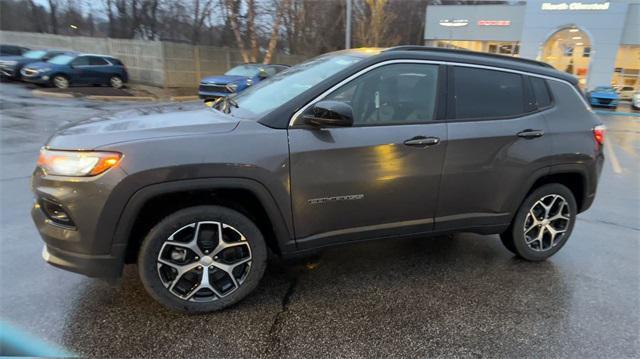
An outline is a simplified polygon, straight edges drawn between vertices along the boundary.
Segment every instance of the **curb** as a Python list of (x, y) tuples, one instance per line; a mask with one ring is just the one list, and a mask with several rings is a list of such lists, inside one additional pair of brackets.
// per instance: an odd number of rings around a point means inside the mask
[(192, 95), (188, 96), (173, 96), (168, 99), (172, 102), (178, 102), (195, 101), (199, 99), (200, 98), (196, 95)]
[(640, 113), (626, 112), (605, 111), (601, 110), (594, 110), (595, 113), (599, 115), (608, 115), (615, 116), (613, 115), (621, 116), (640, 117)]
[(55, 93), (39, 90), (32, 90), (32, 95), (35, 96), (40, 97), (61, 98), (74, 98), (76, 97), (72, 94), (68, 93)]
[(90, 95), (83, 98), (90, 100), (109, 101), (156, 101), (156, 98), (148, 96), (110, 96), (94, 95)]

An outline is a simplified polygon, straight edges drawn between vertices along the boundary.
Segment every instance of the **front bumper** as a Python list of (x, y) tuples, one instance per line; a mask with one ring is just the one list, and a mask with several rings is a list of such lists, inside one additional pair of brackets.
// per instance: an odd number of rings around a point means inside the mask
[(614, 108), (612, 107), (617, 107), (619, 103), (619, 100), (615, 99), (608, 99), (604, 98), (592, 97), (590, 101), (591, 105), (594, 106), (609, 107)]
[(49, 83), (50, 79), (49, 75), (45, 74), (39, 74), (32, 76), (26, 76), (22, 73), (21, 79), (26, 82), (38, 84), (45, 84)]
[[(32, 218), (45, 244), (43, 256), (47, 262), (57, 267), (92, 277), (112, 278), (120, 276), (124, 259), (125, 244), (114, 245), (110, 235), (106, 241), (104, 234), (110, 230), (99, 225), (101, 219), (107, 216), (119, 217), (120, 213), (103, 213), (104, 206), (113, 189), (125, 175), (121, 168), (114, 168), (99, 176), (82, 178), (69, 178), (45, 175), (39, 168), (34, 173), (32, 179), (32, 189), (36, 198), (31, 212)], [(73, 226), (62, 225), (46, 214), (42, 205), (43, 199), (54, 201), (62, 206), (73, 222)], [(98, 240), (100, 233), (103, 240)]]

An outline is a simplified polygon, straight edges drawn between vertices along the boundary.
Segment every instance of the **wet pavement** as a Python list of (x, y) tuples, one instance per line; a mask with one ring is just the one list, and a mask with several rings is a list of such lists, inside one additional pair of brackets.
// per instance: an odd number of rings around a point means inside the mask
[(68, 122), (133, 107), (150, 105), (98, 103), (74, 99), (35, 99), (20, 84), (0, 84), (0, 198), (0, 318), (81, 356), (120, 357), (423, 357), (446, 356), (477, 357), (638, 357), (640, 353), (640, 117), (603, 115), (602, 120), (609, 127), (607, 157), (596, 202), (588, 212), (580, 215), (570, 242), (556, 255), (544, 263), (529, 263), (513, 257), (501, 244), (497, 236), (466, 234), (445, 237), (363, 243), (325, 250), (317, 257), (294, 263), (283, 263), (273, 258), (258, 290), (230, 310), (206, 315), (182, 315), (165, 310), (145, 293), (132, 265), (126, 268), (122, 286), (114, 289), (105, 283), (53, 268), (40, 259), (42, 243), (28, 215), (32, 199), (28, 186), (38, 149), (56, 128)]

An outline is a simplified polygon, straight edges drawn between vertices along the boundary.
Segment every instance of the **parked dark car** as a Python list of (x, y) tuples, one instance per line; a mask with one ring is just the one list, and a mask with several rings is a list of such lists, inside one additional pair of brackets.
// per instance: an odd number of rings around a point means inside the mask
[(21, 74), (24, 81), (44, 85), (52, 85), (59, 88), (66, 88), (72, 85), (107, 85), (117, 88), (121, 88), (128, 80), (128, 74), (124, 65), (120, 60), (110, 56), (102, 55), (68, 53), (53, 58), (46, 62), (42, 62), (34, 63), (22, 69)]
[(244, 90), (253, 85), (288, 68), (288, 66), (284, 65), (245, 64), (234, 67), (223, 75), (217, 76), (211, 76), (203, 78), (199, 87), (199, 97), (203, 99), (215, 99), (244, 91)]
[(598, 86), (593, 90), (588, 93), (588, 97), (592, 106), (601, 107), (607, 107), (615, 109), (619, 103), (619, 95), (616, 90), (616, 89), (610, 86)]
[(21, 70), (27, 65), (37, 62), (46, 61), (54, 57), (64, 53), (67, 51), (59, 50), (30, 50), (21, 55), (7, 56), (0, 57), (0, 75), (7, 78), (16, 79), (16, 80), (21, 78)]
[(6, 56), (21, 56), (26, 52), (30, 50), (30, 49), (25, 47), (13, 45), (0, 45), (0, 58)]
[(528, 261), (542, 261), (559, 251), (570, 237), (578, 214), (592, 206), (603, 162), (604, 128), (580, 92), (576, 78), (537, 61), (455, 50), (405, 46), (379, 52), (352, 50), (323, 55), (284, 71), (232, 98), (221, 99), (214, 107), (178, 112), (141, 112), (140, 116), (92, 119), (59, 130), (43, 147), (31, 181), (35, 199), (32, 216), (46, 244), (42, 257), (52, 265), (94, 277), (118, 279), (125, 263), (136, 263), (143, 284), (152, 297), (171, 309), (188, 312), (206, 312), (231, 306), (254, 290), (265, 271), (268, 249), (283, 257), (299, 256), (333, 245), (373, 239), (419, 238), (463, 231), (499, 235), (506, 249)]

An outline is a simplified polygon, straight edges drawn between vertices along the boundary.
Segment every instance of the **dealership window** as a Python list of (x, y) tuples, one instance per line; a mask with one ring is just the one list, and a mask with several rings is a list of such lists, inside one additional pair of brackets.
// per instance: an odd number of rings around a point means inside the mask
[(396, 64), (383, 66), (370, 71), (328, 95), (325, 99), (344, 102), (352, 105), (354, 117), (354, 125), (378, 125), (428, 122), (434, 120), (438, 77), (438, 65), (414, 64)]
[(454, 79), (455, 118), (460, 119), (490, 119), (514, 116), (524, 113), (524, 98), (523, 79), (521, 75), (507, 72), (463, 67), (454, 67), (453, 75)]
[(584, 47), (583, 50), (583, 52), (582, 56), (586, 58), (590, 57), (591, 51), (591, 47)]

